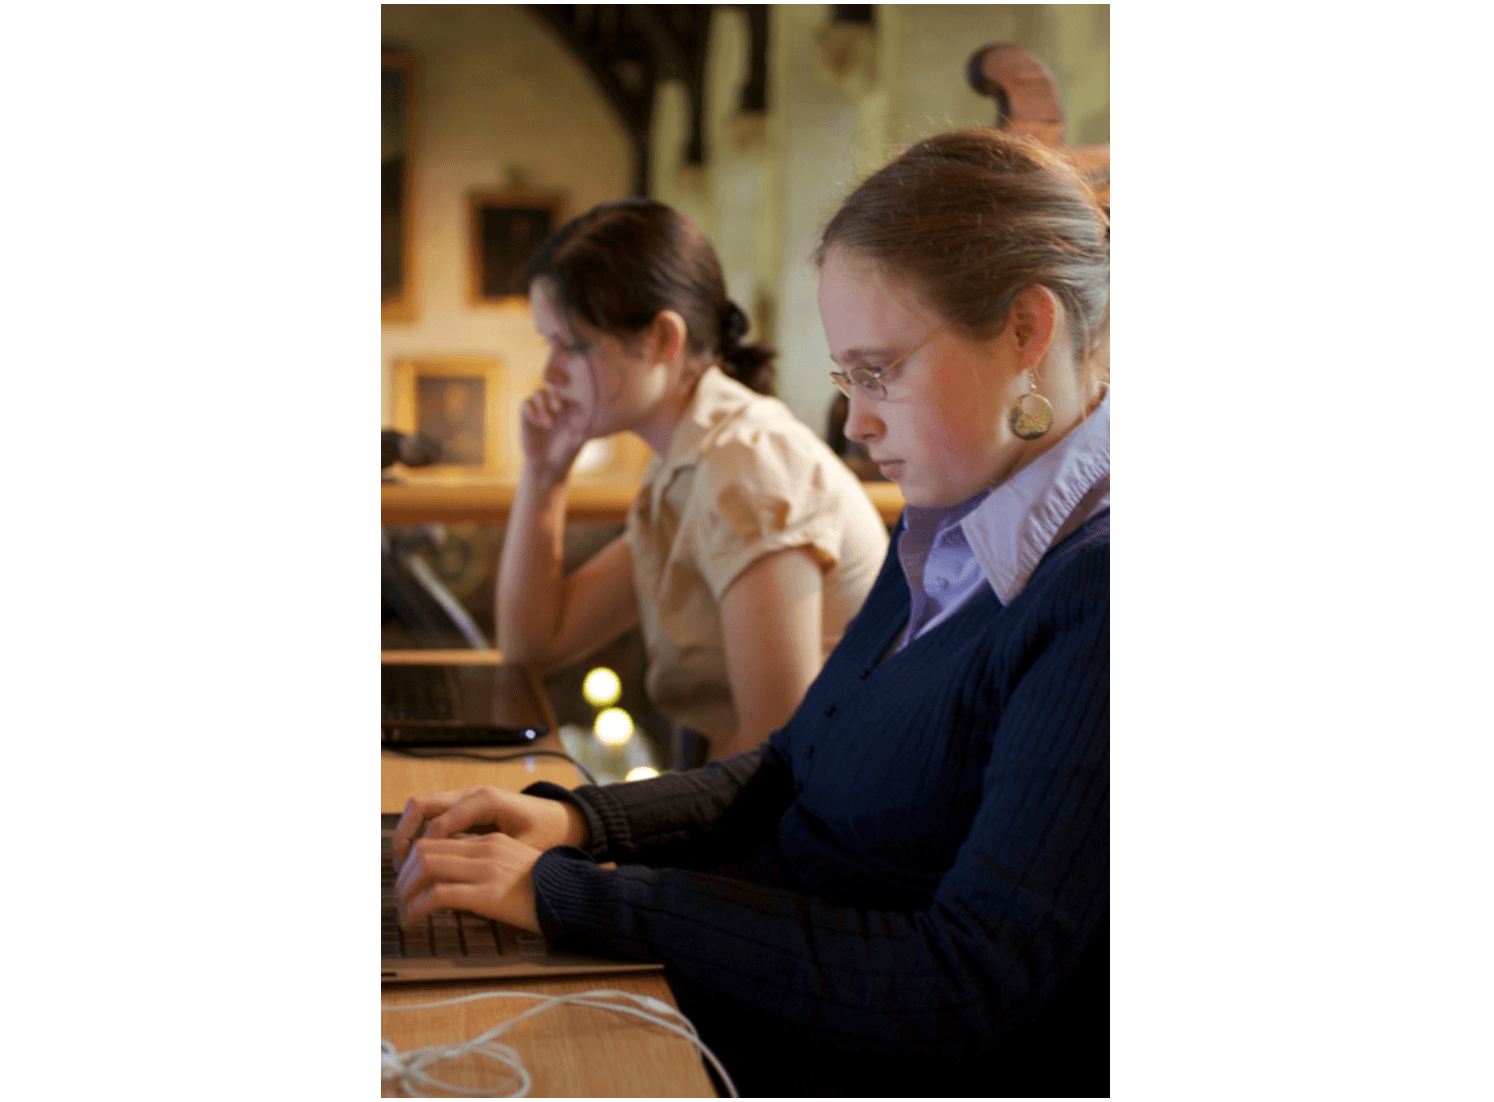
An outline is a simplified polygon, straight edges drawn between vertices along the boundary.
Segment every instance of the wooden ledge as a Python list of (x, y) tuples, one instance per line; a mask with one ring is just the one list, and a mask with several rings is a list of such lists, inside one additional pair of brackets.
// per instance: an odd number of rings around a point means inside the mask
[(495, 649), (478, 650), (460, 649), (412, 649), (408, 650), (381, 650), (381, 663), (391, 665), (489, 665), (496, 666), (502, 663), (501, 653)]
[[(505, 524), (517, 489), (513, 481), (412, 481), (381, 484), (382, 524), (407, 525), (430, 522), (453, 523), (467, 522)], [(635, 483), (575, 483), (568, 489), (567, 522), (623, 525), (628, 508), (638, 489)], [(896, 484), (889, 482), (863, 482), (863, 487), (889, 528), (899, 518), (905, 502)]]

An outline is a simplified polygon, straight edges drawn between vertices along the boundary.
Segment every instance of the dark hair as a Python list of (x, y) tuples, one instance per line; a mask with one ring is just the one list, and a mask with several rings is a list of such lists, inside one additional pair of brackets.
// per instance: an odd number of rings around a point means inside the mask
[(1075, 360), (1108, 384), (1109, 222), (1078, 171), (1058, 154), (1032, 141), (990, 129), (975, 128), (942, 133), (915, 144), (856, 188), (826, 227), (814, 256), (821, 265), (831, 245), (839, 245), (871, 259), (911, 284), (931, 307), (978, 340), (1000, 332), (1020, 291), (1037, 284), (1051, 290), (1063, 304)]
[(759, 393), (773, 394), (775, 381), (774, 352), (763, 344), (741, 344), (749, 323), (742, 309), (728, 299), (719, 261), (711, 244), (693, 223), (673, 208), (651, 199), (629, 198), (599, 205), (563, 226), (542, 245), (523, 273), (527, 284), (541, 279), (560, 310), (598, 330), (618, 336), (632, 336), (645, 330), (664, 309), (674, 310), (685, 320), (690, 351), (717, 360), (725, 373)]

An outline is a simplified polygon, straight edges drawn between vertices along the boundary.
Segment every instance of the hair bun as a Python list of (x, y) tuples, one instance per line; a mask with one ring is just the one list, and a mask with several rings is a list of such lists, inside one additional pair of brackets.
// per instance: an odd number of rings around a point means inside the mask
[(749, 329), (749, 322), (744, 312), (735, 302), (728, 300), (720, 324), (720, 345), (723, 352), (736, 348)]

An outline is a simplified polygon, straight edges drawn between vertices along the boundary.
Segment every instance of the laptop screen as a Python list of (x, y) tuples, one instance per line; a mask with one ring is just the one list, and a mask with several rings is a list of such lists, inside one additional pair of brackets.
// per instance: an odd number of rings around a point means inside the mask
[(540, 736), (548, 731), (547, 717), (523, 669), (513, 666), (448, 665), (444, 666), (386, 665), (381, 667), (382, 717), (385, 725), (486, 725), (518, 731), (531, 730)]

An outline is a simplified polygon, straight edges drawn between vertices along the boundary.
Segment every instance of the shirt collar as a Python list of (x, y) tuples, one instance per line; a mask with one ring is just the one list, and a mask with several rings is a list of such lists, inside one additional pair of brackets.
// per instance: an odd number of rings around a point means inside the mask
[(933, 530), (937, 535), (953, 527), (974, 509), (991, 492), (987, 487), (982, 489), (964, 501), (952, 506), (920, 507), (906, 504), (903, 518), (905, 530)]
[(1046, 551), (1090, 516), (1108, 505), (1109, 447), (1109, 393), (1096, 409), (1069, 432), (1063, 440), (995, 489), (960, 523), (985, 576), (1003, 605), (1009, 605), (1020, 593)]
[(701, 446), (708, 432), (723, 420), (748, 404), (752, 391), (727, 376), (713, 364), (701, 376), (684, 415), (672, 435), (668, 454), (663, 457), (655, 457), (645, 472), (643, 482), (652, 487), (652, 509), (657, 516), (661, 499), (675, 471), (698, 462)]

